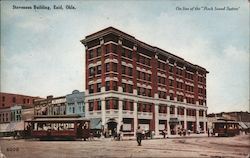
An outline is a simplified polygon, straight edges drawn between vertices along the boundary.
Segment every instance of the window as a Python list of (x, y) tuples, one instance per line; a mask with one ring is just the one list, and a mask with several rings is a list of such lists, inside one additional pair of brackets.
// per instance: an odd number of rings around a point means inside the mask
[(126, 104), (127, 106), (127, 101), (125, 99), (122, 103), (123, 107), (123, 110), (127, 110)]
[(119, 103), (118, 99), (114, 99), (113, 101), (114, 107), (114, 109), (118, 109), (118, 105)]
[(183, 102), (183, 96), (179, 95), (177, 95), (177, 101)]
[(122, 83), (123, 92), (126, 92), (126, 84), (124, 83)]
[(110, 100), (106, 100), (105, 103), (106, 109), (110, 109)]
[(150, 103), (149, 108), (149, 112), (152, 112), (152, 105)]
[(175, 112), (174, 111), (174, 107), (172, 106), (170, 106), (170, 114), (174, 114)]
[(170, 100), (174, 100), (174, 97), (173, 93), (170, 93)]
[(12, 100), (14, 104), (15, 102), (16, 104), (16, 98), (14, 96)]
[(116, 72), (117, 72), (117, 63), (113, 63), (113, 71)]
[(106, 72), (109, 72), (110, 70), (110, 63), (106, 63)]
[(148, 95), (147, 96), (151, 97), (151, 89), (148, 89)]
[(125, 48), (122, 48), (122, 56), (125, 57), (126, 56), (125, 52)]
[(142, 94), (140, 92), (140, 87), (137, 87), (137, 95), (138, 95)]
[(106, 45), (105, 50), (106, 48), (106, 54), (108, 54), (110, 52), (109, 45)]
[(106, 81), (106, 91), (109, 91), (110, 89), (110, 81)]
[(174, 81), (173, 80), (169, 80), (169, 86), (173, 86), (174, 85)]
[(130, 102), (130, 111), (133, 111), (133, 102)]
[(75, 113), (75, 107), (72, 107), (73, 111), (72, 113)]
[(142, 88), (142, 95), (145, 96), (146, 96), (146, 88)]
[(151, 74), (148, 74), (148, 81), (151, 81)]
[(97, 83), (97, 92), (101, 92), (101, 83)]
[(94, 57), (94, 53), (93, 50), (89, 50), (89, 59), (92, 59)]
[(158, 76), (158, 83), (161, 83), (161, 77)]
[(23, 102), (23, 104), (26, 104), (26, 99), (24, 97)]
[(99, 48), (101, 47), (97, 48), (97, 57), (101, 56), (101, 48)]
[(90, 67), (92, 68), (89, 68), (89, 76), (93, 76), (95, 73), (94, 67)]
[(140, 71), (137, 71), (137, 78), (140, 79)]
[(101, 110), (101, 100), (98, 100), (97, 103), (97, 110)]
[(129, 67), (128, 70), (128, 75), (131, 76), (133, 75), (133, 69)]
[(146, 80), (146, 75), (143, 71), (142, 73), (142, 79), (145, 80)]
[(126, 74), (126, 68), (123, 64), (122, 67), (122, 74)]
[(2, 99), (3, 103), (5, 100), (5, 96), (3, 96)]
[(128, 58), (132, 59), (132, 51), (128, 51)]
[(130, 85), (129, 83), (128, 87), (128, 91), (129, 93), (133, 93), (133, 85)]
[(94, 85), (92, 84), (93, 85), (89, 85), (89, 94), (94, 93)]
[(141, 55), (137, 54), (137, 62), (141, 61), (140, 60), (140, 56)]
[(173, 73), (173, 66), (169, 66), (169, 72)]
[(89, 102), (89, 111), (93, 111), (94, 107), (94, 102), (92, 101), (93, 102)]
[(112, 48), (112, 53), (116, 53), (117, 51), (117, 45), (114, 45), (113, 43)]
[(146, 112), (146, 104), (143, 104), (143, 112)]
[(117, 91), (118, 89), (118, 83), (115, 81), (113, 81), (113, 90)]
[(101, 74), (101, 65), (98, 65), (97, 68), (97, 74)]
[(183, 71), (180, 69), (176, 69), (176, 74), (181, 75), (183, 74)]
[(146, 58), (145, 60), (146, 64), (146, 65), (150, 66), (151, 64), (150, 65), (150, 60)]

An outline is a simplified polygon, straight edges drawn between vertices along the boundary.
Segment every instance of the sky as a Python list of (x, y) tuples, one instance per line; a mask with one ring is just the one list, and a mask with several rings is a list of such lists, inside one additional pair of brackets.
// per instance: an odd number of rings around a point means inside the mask
[[(142, 41), (165, 50), (185, 59), (190, 62), (206, 68), (209, 72), (207, 76), (207, 100), (208, 112), (249, 111), (249, 2), (246, 0), (230, 1), (196, 0), (192, 1), (176, 0), (160, 0), (152, 1), (148, 0), (134, 1), (130, 0), (124, 1), (105, 0), (93, 1), (45, 1), (1, 1), (1, 84), (0, 91), (5, 92), (44, 97), (49, 95), (62, 96), (70, 93), (76, 89), (83, 91), (85, 90), (85, 48), (80, 42), (84, 37), (107, 27), (112, 26), (129, 34)], [(33, 8), (34, 5), (50, 6), (51, 10), (43, 9), (38, 10)], [(13, 6), (31, 6), (33, 9), (13, 9)], [(52, 9), (54, 5), (62, 5), (64, 9), (60, 10)], [(66, 9), (66, 5), (74, 6), (77, 9)], [(225, 8), (225, 10), (216, 10), (216, 8)]]

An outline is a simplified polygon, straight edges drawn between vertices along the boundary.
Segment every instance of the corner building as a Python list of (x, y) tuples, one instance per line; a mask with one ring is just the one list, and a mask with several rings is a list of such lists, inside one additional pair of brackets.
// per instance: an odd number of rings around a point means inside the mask
[(122, 128), (124, 135), (134, 136), (136, 130), (139, 124), (145, 130), (154, 131), (156, 136), (160, 135), (162, 130), (166, 129), (168, 135), (178, 133), (178, 129), (185, 129), (194, 132), (206, 132), (207, 128), (207, 120), (206, 115), (207, 111), (206, 88), (206, 78), (207, 70), (197, 65), (190, 63), (182, 58), (156, 47), (147, 44), (126, 33), (111, 27), (105, 29), (90, 35), (80, 41), (85, 45), (86, 53), (86, 96), (85, 100), (86, 104), (85, 109), (87, 119), (88, 118), (100, 119), (103, 128), (108, 131), (120, 130)]

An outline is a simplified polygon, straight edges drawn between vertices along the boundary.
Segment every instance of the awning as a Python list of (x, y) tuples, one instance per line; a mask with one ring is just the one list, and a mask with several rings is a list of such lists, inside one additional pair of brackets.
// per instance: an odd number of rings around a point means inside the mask
[(243, 129), (247, 129), (248, 128), (246, 124), (243, 122), (239, 122), (240, 127)]
[(0, 124), (0, 132), (8, 132), (7, 129), (9, 125), (9, 123), (3, 123), (5, 124)]
[(176, 124), (180, 123), (179, 122), (178, 118), (170, 118), (169, 123)]
[(90, 121), (90, 129), (101, 129), (102, 125), (101, 127), (101, 121), (102, 123), (101, 118), (91, 118)]
[(250, 128), (250, 122), (244, 122), (244, 124), (248, 127), (246, 128)]

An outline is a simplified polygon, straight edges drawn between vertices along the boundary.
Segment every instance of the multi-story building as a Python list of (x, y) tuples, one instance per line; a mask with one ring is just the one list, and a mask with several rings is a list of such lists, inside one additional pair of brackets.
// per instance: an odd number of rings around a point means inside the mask
[(10, 108), (11, 107), (17, 105), (23, 105), (33, 107), (34, 101), (34, 100), (39, 98), (40, 97), (35, 97), (23, 95), (17, 94), (6, 93), (0, 92), (0, 109)]
[[(23, 130), (24, 124), (23, 124), (26, 118), (25, 116), (24, 118), (22, 117), (26, 115), (22, 112), (29, 110), (33, 110), (34, 104), (34, 100), (40, 97), (35, 97), (17, 94), (5, 93), (0, 92), (0, 136), (10, 136), (14, 131), (18, 131)], [(35, 112), (32, 112), (32, 116), (34, 113)]]
[(85, 100), (84, 96), (85, 96), (84, 92), (79, 92), (78, 90), (74, 90), (71, 94), (66, 95), (66, 101), (67, 105), (66, 114), (69, 115), (80, 115), (84, 117), (85, 115), (85, 105), (84, 100)]
[(59, 97), (47, 96), (47, 98), (45, 99), (39, 99), (35, 100), (35, 104), (34, 111), (35, 116), (40, 115), (66, 115), (66, 97), (64, 96)]
[(101, 119), (103, 128), (110, 130), (118, 130), (123, 127), (124, 134), (134, 134), (138, 125), (147, 130), (155, 131), (155, 135), (159, 135), (160, 130), (167, 129), (168, 133), (176, 133), (177, 127), (193, 131), (206, 131), (206, 126), (207, 122), (206, 115), (207, 110), (206, 89), (206, 76), (208, 72), (205, 68), (191, 63), (177, 56), (159, 48), (145, 43), (128, 34), (114, 28), (110, 27), (87, 36), (81, 42), (85, 45), (86, 53), (86, 70), (85, 115), (89, 118), (97, 118)]
[(23, 95), (17, 94), (6, 93), (0, 92), (0, 123), (8, 123), (17, 119), (20, 119), (22, 106), (23, 107), (28, 108), (32, 108), (34, 105), (34, 100), (40, 97), (35, 97)]

